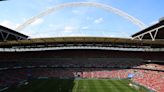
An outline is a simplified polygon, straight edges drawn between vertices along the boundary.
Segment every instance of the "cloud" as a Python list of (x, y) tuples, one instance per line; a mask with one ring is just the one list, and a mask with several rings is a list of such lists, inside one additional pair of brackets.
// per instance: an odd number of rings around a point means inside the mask
[(76, 14), (80, 14), (82, 13), (78, 10), (72, 10), (72, 13)]
[(94, 18), (90, 16), (88, 16), (87, 15), (86, 20), (93, 20)]
[[(50, 3), (54, 1), (55, 0), (46, 0)], [(57, 1), (58, 0), (56, 0), (56, 1)]]
[(123, 32), (118, 32), (120, 31), (116, 32), (107, 32), (103, 33), (103, 36), (108, 37), (120, 37), (123, 38), (121, 37), (125, 38), (123, 37), (129, 37), (129, 35)]
[(148, 25), (153, 25), (157, 23), (158, 23), (158, 21), (154, 21), (152, 22)]
[(99, 24), (103, 22), (105, 20), (103, 18), (99, 18), (95, 20), (94, 21), (95, 24)]
[(86, 26), (84, 26), (80, 29), (85, 30), (89, 28), (90, 27)]
[(35, 26), (40, 24), (44, 22), (45, 21), (41, 18), (37, 19), (35, 22), (34, 21), (31, 25)]
[(8, 20), (2, 20), (4, 21), (0, 22), (0, 25), (13, 29), (14, 29), (20, 25), (20, 24), (15, 23)]
[(88, 9), (83, 8), (85, 9), (81, 8), (76, 8), (78, 9), (73, 9), (72, 12), (73, 14), (84, 15), (88, 13), (89, 12)]
[(68, 35), (69, 36), (81, 36), (79, 37), (83, 36), (87, 36), (85, 34), (79, 33), (73, 33)]
[(101, 0), (86, 0), (84, 1), (91, 2), (99, 2)]
[(75, 31), (77, 29), (75, 27), (71, 26), (65, 26), (64, 31), (65, 33), (69, 33)]

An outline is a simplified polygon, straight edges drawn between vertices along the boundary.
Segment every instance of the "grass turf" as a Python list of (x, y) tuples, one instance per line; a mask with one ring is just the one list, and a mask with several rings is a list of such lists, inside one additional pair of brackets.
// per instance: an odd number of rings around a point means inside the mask
[(63, 79), (38, 79), (36, 80), (30, 81), (28, 85), (24, 85), (19, 87), (14, 87), (7, 90), (4, 92), (141, 92), (133, 88), (128, 85), (129, 81), (130, 80), (120, 80), (102, 79), (83, 79), (79, 80)]

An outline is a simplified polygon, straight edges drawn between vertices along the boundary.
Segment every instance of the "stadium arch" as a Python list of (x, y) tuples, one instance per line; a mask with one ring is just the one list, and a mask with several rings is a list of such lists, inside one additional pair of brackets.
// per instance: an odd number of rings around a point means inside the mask
[(29, 25), (34, 22), (38, 19), (45, 16), (49, 15), (51, 13), (64, 8), (69, 7), (85, 6), (89, 6), (103, 9), (109, 12), (115, 13), (116, 14), (128, 20), (132, 23), (136, 25), (141, 29), (144, 29), (145, 28), (145, 24), (138, 19), (132, 16), (125, 12), (113, 7), (109, 5), (104, 4), (95, 2), (69, 2), (71, 3), (66, 3), (57, 5), (51, 8), (46, 10), (35, 16), (26, 21), (15, 29), (15, 30), (20, 31), (27, 27)]

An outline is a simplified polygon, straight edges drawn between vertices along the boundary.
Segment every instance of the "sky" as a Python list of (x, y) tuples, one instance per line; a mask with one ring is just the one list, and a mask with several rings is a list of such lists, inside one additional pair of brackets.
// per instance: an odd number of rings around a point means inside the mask
[[(124, 38), (129, 37), (133, 34), (141, 30), (138, 26), (123, 17), (118, 15), (113, 12), (111, 12), (104, 10), (104, 9), (91, 6), (79, 6), (75, 7), (67, 7), (60, 9), (57, 10), (45, 16), (39, 18), (34, 22), (24, 28), (25, 29), (19, 30), (15, 30), (17, 31), (27, 35), (31, 38), (49, 37), (53, 37), (78, 36), (85, 36), (108, 37), (119, 37)], [(138, 19), (143, 22), (146, 26), (147, 27), (152, 25), (158, 22), (159, 18), (164, 17), (164, 10), (163, 12), (164, 6), (164, 0), (6, 0), (8, 1), (4, 1), (0, 2), (0, 12), (1, 10), (0, 19), (0, 25), (1, 25), (5, 26), (14, 30), (29, 19), (32, 18), (42, 12), (64, 3), (77, 2), (95, 2), (104, 4), (118, 9)]]

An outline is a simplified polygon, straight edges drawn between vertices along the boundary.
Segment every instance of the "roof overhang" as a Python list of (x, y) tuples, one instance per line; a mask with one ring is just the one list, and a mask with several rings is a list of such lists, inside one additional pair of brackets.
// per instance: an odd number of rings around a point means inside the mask
[(157, 39), (164, 39), (164, 20), (160, 20), (159, 22), (142, 30), (132, 35), (132, 39), (140, 39), (138, 40), (147, 39), (152, 39), (150, 40), (155, 41)]
[(45, 46), (52, 46), (50, 47), (62, 44), (65, 45), (71, 45), (71, 44), (75, 45), (79, 45), (82, 44), (80, 45), (91, 44), (99, 44), (101, 45), (110, 44), (114, 46), (116, 45), (119, 46), (136, 46), (134, 47), (140, 46), (138, 47), (147, 46), (160, 47), (164, 47), (164, 40), (157, 40), (152, 42), (151, 40), (142, 40), (144, 41), (137, 40), (133, 40), (125, 38), (117, 38), (101, 37), (58, 37), (54, 38), (40, 38), (24, 40), (12, 41), (0, 42), (0, 48), (4, 48), (21, 47), (27, 47), (31, 48), (41, 46), (47, 47)]
[(21, 33), (15, 31), (6, 27), (0, 25), (0, 41), (5, 41), (18, 40), (25, 40), (29, 37), (28, 36)]

